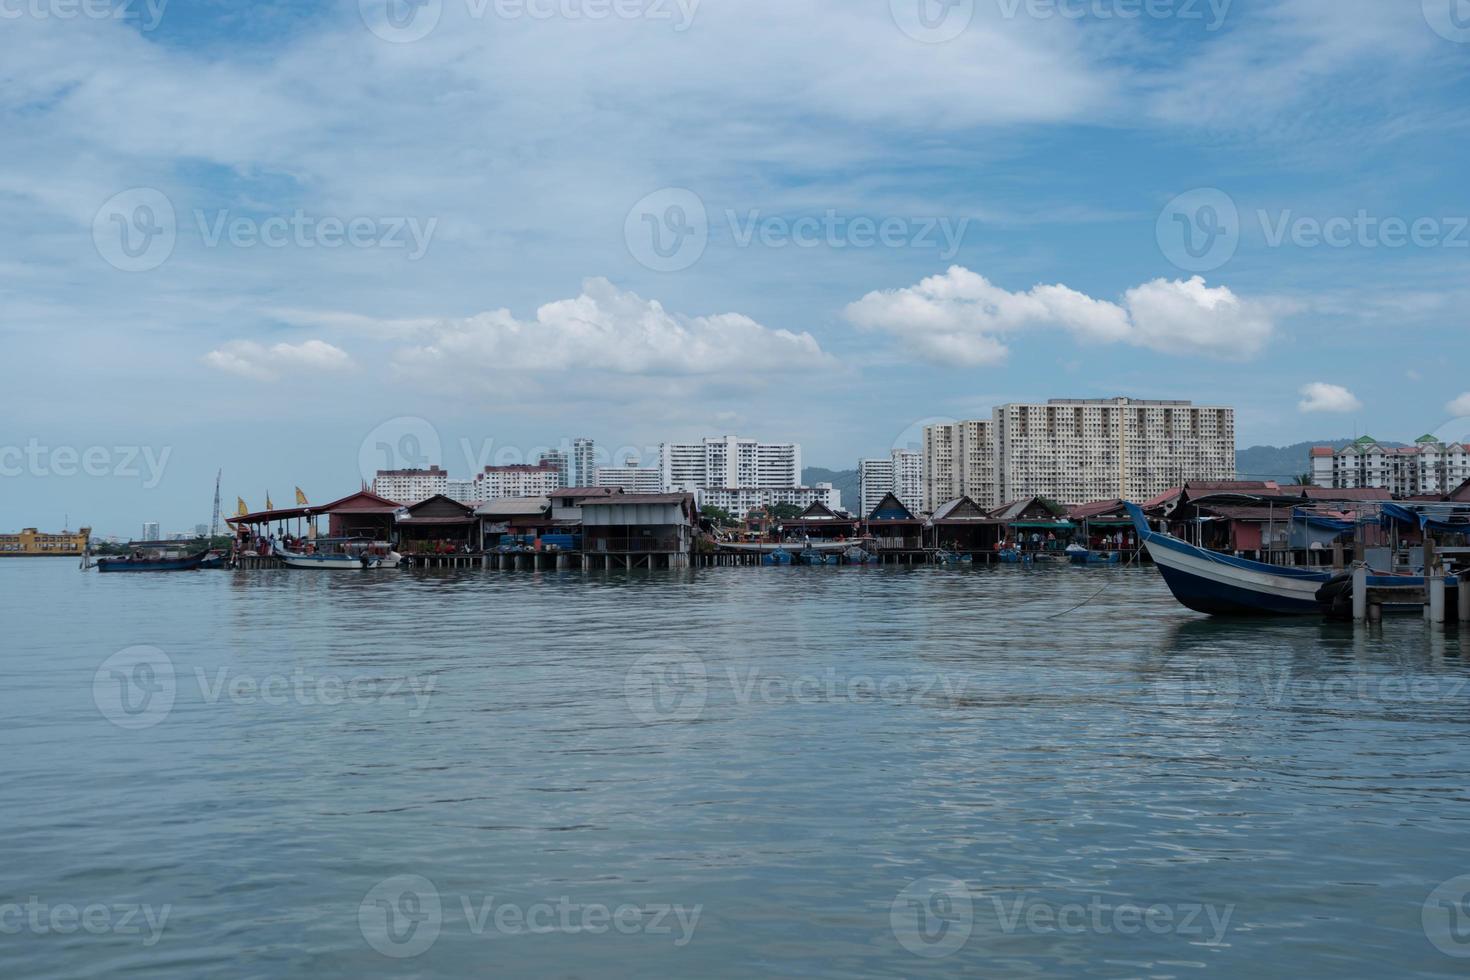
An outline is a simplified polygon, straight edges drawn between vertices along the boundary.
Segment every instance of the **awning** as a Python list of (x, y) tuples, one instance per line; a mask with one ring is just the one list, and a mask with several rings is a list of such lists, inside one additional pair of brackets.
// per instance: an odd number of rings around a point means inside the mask
[(1064, 520), (1060, 521), (1015, 521), (1007, 522), (1008, 526), (1014, 528), (1059, 529), (1069, 529), (1075, 526), (1072, 522)]

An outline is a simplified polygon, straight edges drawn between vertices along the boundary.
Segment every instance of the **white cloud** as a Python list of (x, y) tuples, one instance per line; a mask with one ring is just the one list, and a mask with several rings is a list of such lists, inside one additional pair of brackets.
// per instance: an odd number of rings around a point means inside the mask
[(314, 339), (295, 345), (280, 343), (268, 347), (252, 341), (238, 340), (227, 343), (205, 355), (203, 359), (206, 364), (221, 371), (256, 380), (273, 381), (288, 373), (332, 373), (345, 371), (355, 367), (352, 359), (344, 350), (323, 341)]
[(1063, 285), (1039, 285), (1026, 292), (1010, 292), (965, 267), (954, 266), (941, 275), (932, 276), (911, 287), (870, 293), (845, 307), (845, 318), (861, 329), (890, 333), (909, 345), (922, 359), (978, 367), (1003, 362), (1009, 351), (1003, 338), (1030, 328), (1060, 328), (1082, 342), (1109, 343), (1124, 342), (1165, 352), (1243, 358), (1258, 353), (1272, 334), (1272, 321), (1265, 308), (1242, 300), (1225, 286), (1209, 288), (1199, 276), (1187, 281), (1156, 280), (1127, 291), (1124, 305), (1097, 299)]
[(603, 277), (585, 280), (580, 296), (544, 304), (530, 320), (519, 319), (505, 308), (465, 318), (441, 320), (420, 331), (421, 342), (396, 352), (396, 363), (410, 372), (440, 373), (444, 370), (558, 374), (574, 377), (587, 374), (689, 376), (721, 374), (737, 377), (743, 372), (786, 372), (834, 365), (811, 334), (771, 329), (738, 312), (694, 317), (668, 311), (658, 302), (618, 288)]
[(1314, 382), (1303, 385), (1299, 392), (1303, 397), (1298, 407), (1302, 412), (1319, 412), (1342, 413), (1354, 412), (1362, 409), (1362, 403), (1345, 387), (1323, 382)]
[(1450, 415), (1458, 417), (1463, 416), (1470, 415), (1470, 392), (1465, 392), (1448, 403), (1445, 408)]
[(1262, 305), (1242, 300), (1226, 286), (1210, 288), (1200, 276), (1185, 281), (1158, 279), (1126, 291), (1125, 298), (1135, 329), (1129, 340), (1138, 345), (1169, 353), (1210, 355), (1234, 360), (1249, 358), (1262, 350), (1273, 332), (1272, 317)]

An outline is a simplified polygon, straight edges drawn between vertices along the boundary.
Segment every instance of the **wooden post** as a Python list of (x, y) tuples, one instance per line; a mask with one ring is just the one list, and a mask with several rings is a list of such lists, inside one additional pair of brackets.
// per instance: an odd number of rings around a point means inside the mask
[(1332, 547), (1332, 569), (1335, 571), (1341, 571), (1343, 567), (1344, 552), (1342, 540), (1338, 538), (1334, 540)]
[(1470, 572), (1462, 567), (1457, 577), (1457, 609), (1459, 622), (1462, 628), (1470, 626)]
[(1352, 582), (1352, 607), (1354, 620), (1361, 622), (1366, 620), (1368, 613), (1367, 590), (1368, 571), (1366, 564), (1360, 561), (1354, 564)]
[(1445, 604), (1446, 596), (1446, 586), (1443, 566), (1435, 566), (1432, 575), (1428, 580), (1428, 607), (1429, 621), (1433, 624), (1444, 624), (1446, 616)]

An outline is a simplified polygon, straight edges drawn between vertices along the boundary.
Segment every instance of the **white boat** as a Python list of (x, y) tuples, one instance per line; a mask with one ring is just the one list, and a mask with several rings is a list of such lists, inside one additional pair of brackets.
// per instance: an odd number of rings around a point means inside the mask
[(272, 553), (288, 568), (326, 570), (359, 570), (377, 567), (380, 562), (379, 558), (369, 555), (357, 555), (335, 552), (308, 554), (289, 552), (277, 545)]

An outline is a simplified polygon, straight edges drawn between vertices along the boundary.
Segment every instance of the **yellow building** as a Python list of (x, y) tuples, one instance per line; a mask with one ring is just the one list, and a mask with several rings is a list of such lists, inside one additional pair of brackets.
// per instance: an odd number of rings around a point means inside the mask
[(83, 528), (76, 532), (66, 531), (54, 533), (40, 532), (34, 528), (26, 528), (18, 534), (0, 534), (0, 557), (21, 556), (78, 556), (86, 549), (90, 536), (90, 528)]

